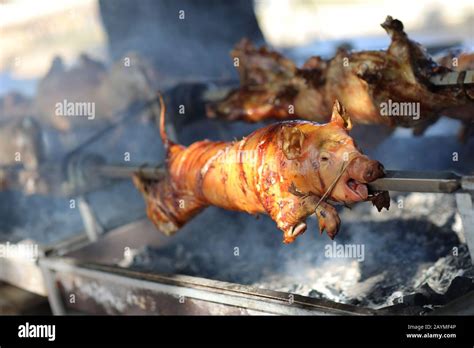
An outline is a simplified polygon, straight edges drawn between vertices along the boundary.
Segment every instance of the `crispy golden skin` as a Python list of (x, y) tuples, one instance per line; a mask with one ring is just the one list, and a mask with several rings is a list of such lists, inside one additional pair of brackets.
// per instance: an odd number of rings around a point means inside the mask
[[(466, 123), (472, 122), (474, 111), (474, 91), (465, 86), (449, 87), (436, 87), (429, 82), (429, 78), (437, 74), (443, 74), (453, 70), (436, 63), (429, 57), (422, 46), (409, 39), (403, 30), (403, 23), (389, 16), (382, 25), (391, 38), (391, 43), (387, 51), (375, 51), (349, 52), (340, 48), (334, 58), (327, 60), (317, 57), (311, 57), (300, 69), (290, 60), (277, 53), (264, 48), (256, 48), (247, 40), (242, 40), (231, 53), (234, 58), (238, 58), (241, 87), (233, 91), (221, 102), (209, 104), (207, 110), (209, 117), (220, 117), (230, 120), (241, 120), (256, 122), (271, 118), (278, 119), (301, 118), (321, 122), (328, 122), (332, 104), (335, 99), (340, 100), (346, 107), (354, 123), (410, 127), (419, 135), (442, 115), (459, 118)], [(381, 103), (391, 102), (417, 102), (420, 106), (420, 117), (394, 116), (380, 116)], [(469, 110), (469, 116), (455, 114), (460, 109)]]
[[(162, 138), (168, 150), (166, 163), (167, 177), (160, 181), (143, 179), (138, 172), (134, 177), (134, 182), (143, 194), (147, 205), (147, 214), (157, 228), (168, 235), (172, 234), (203, 209), (210, 205), (252, 214), (267, 213), (284, 233), (284, 242), (289, 243), (306, 230), (306, 218), (315, 212), (318, 219), (321, 233), (324, 229), (332, 239), (338, 232), (340, 221), (335, 208), (327, 200), (348, 204), (370, 199), (366, 184), (382, 176), (383, 168), (378, 162), (369, 159), (360, 152), (347, 132), (351, 127), (351, 123), (343, 107), (336, 101), (331, 122), (323, 125), (308, 121), (291, 121), (276, 123), (260, 129), (239, 141), (225, 142), (200, 141), (186, 147), (170, 142), (164, 132), (164, 108), (162, 108)], [(379, 207), (387, 205), (385, 201)]]

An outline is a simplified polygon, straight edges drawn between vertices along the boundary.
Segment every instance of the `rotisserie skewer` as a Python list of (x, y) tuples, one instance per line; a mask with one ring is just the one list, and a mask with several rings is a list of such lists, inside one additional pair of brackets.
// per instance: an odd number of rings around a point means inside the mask
[(459, 119), (468, 127), (472, 126), (474, 110), (474, 85), (462, 79), (454, 83), (446, 83), (446, 77), (453, 74), (466, 77), (466, 73), (452, 70), (433, 61), (422, 46), (409, 39), (403, 29), (403, 24), (398, 20), (388, 17), (382, 25), (391, 38), (391, 43), (387, 51), (370, 51), (352, 52), (342, 49), (338, 50), (334, 58), (327, 60), (317, 57), (310, 57), (300, 69), (290, 60), (277, 53), (264, 47), (256, 49), (248, 40), (242, 40), (231, 53), (237, 60), (241, 83), (241, 87), (233, 91), (222, 101), (208, 104), (208, 116), (223, 118), (229, 120), (242, 120), (256, 122), (268, 119), (293, 119), (297, 117), (320, 122), (328, 122), (333, 101), (337, 98), (345, 105), (354, 123), (367, 124), (382, 124), (392, 127), (398, 126), (414, 128), (415, 134), (420, 134), (443, 115)]
[(240, 141), (226, 142), (199, 141), (187, 147), (175, 143), (168, 139), (165, 130), (165, 109), (161, 98), (162, 105), (160, 133), (167, 152), (165, 176), (160, 180), (149, 179), (137, 173), (133, 178), (135, 184), (143, 194), (147, 205), (147, 214), (158, 229), (166, 234), (171, 235), (207, 206), (214, 205), (225, 209), (241, 211), (256, 215), (262, 213), (267, 213), (284, 233), (284, 242), (289, 243), (306, 230), (306, 218), (316, 212), (321, 234), (323, 230), (333, 239), (339, 230), (340, 221), (336, 210), (330, 203), (350, 204), (371, 199), (378, 208), (388, 207), (387, 192), (370, 195), (366, 184), (383, 176), (383, 166), (378, 162), (370, 159), (359, 151), (348, 133), (352, 126), (351, 121), (343, 106), (337, 100), (334, 105), (331, 122), (323, 125), (307, 121), (280, 122), (260, 129)]

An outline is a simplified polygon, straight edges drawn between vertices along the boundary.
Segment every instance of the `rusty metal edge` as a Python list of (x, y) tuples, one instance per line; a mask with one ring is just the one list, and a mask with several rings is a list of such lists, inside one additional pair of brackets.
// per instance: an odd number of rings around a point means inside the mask
[[(81, 248), (91, 243), (84, 232), (74, 234), (68, 238), (53, 244), (43, 244), (37, 243), (39, 252), (38, 258), (32, 260), (9, 257), (0, 257), (0, 281), (10, 284), (27, 291), (43, 296), (47, 296), (48, 294), (46, 283), (44, 279), (44, 275), (38, 264), (38, 260), (45, 257), (50, 254), (55, 255), (62, 255)], [(6, 241), (2, 241), (0, 245), (14, 247), (22, 242), (14, 243)]]

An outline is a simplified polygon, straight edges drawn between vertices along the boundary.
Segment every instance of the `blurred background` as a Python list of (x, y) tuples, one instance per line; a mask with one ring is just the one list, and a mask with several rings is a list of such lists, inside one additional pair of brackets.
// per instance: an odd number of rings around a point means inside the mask
[[(355, 41), (362, 37), (374, 39), (366, 49), (385, 47), (389, 41), (380, 25), (388, 14), (402, 20), (410, 37), (426, 45), (451, 43), (461, 41), (472, 51), (473, 46), (474, 4), (468, 0), (444, 1), (440, 0), (402, 1), (357, 0), (353, 1), (309, 0), (255, 0), (254, 6), (258, 24), (267, 43), (276, 47), (308, 46), (307, 50), (321, 51), (327, 40)], [(25, 0), (2, 0), (0, 10), (1, 49), (0, 56), (0, 94), (12, 88), (19, 88), (30, 94), (34, 93), (35, 81), (47, 72), (54, 56), (61, 55), (68, 66), (77, 60), (80, 53), (86, 53), (92, 57), (104, 61), (110, 61), (111, 57), (107, 43), (107, 33), (102, 24), (99, 0), (46, 0), (41, 2)], [(136, 26), (136, 22), (130, 19), (129, 23), (122, 23), (123, 27)], [(234, 44), (229, 42), (228, 50)]]
[[(269, 218), (256, 219), (249, 215), (210, 208), (187, 225), (175, 237), (166, 239), (146, 220), (142, 197), (129, 180), (96, 182), (95, 176), (74, 175), (76, 166), (103, 161), (123, 165), (157, 164), (164, 159), (164, 153), (156, 125), (157, 109), (146, 104), (158, 89), (166, 92), (172, 132), (184, 144), (203, 139), (230, 140), (244, 136), (263, 125), (205, 119), (203, 106), (195, 107), (195, 84), (238, 80), (229, 52), (243, 36), (258, 44), (272, 46), (300, 64), (313, 54), (329, 58), (341, 45), (357, 50), (387, 49), (390, 39), (380, 25), (388, 14), (402, 21), (410, 38), (423, 44), (432, 54), (454, 46), (468, 52), (474, 52), (474, 2), (470, 0), (398, 0), (254, 0), (177, 0), (0, 0), (0, 172), (16, 169), (20, 186), (13, 187), (0, 175), (0, 241), (18, 242), (29, 241), (50, 248), (93, 229), (104, 234), (137, 220), (143, 220), (138, 231), (130, 227), (127, 239), (115, 241), (115, 250), (130, 249), (130, 254), (115, 253), (106, 262), (149, 272), (186, 274), (296, 293), (311, 297), (376, 308), (394, 305), (396, 299), (405, 298), (406, 303), (415, 305), (413, 293), (423, 293), (424, 298), (444, 303), (471, 289), (474, 273), (463, 237), (460, 217), (453, 195), (408, 193), (392, 195), (392, 206), (389, 212), (380, 213), (366, 203), (351, 210), (340, 208), (342, 227), (339, 242), (363, 244), (367, 254), (364, 263), (349, 259), (329, 259), (324, 257), (324, 247), (331, 241), (318, 235), (315, 221), (311, 219), (307, 232), (291, 245), (282, 245), (280, 232)], [(367, 154), (379, 160), (389, 169), (410, 170), (452, 170), (472, 174), (474, 142), (460, 143), (456, 137), (458, 121), (443, 119), (417, 139), (406, 128), (383, 134), (377, 146), (363, 148)], [(94, 102), (96, 119), (57, 117), (53, 105), (64, 100)], [(191, 105), (184, 118), (178, 114), (177, 107), (182, 104)], [(92, 251), (95, 256), (108, 254), (105, 248)], [(232, 254), (237, 245), (243, 257), (236, 259)], [(24, 158), (17, 162), (13, 155), (19, 151)], [(459, 248), (459, 257), (452, 254), (453, 248)], [(405, 201), (405, 208), (398, 208), (399, 200)], [(443, 298), (432, 295), (449, 293)], [(456, 286), (449, 291), (454, 278)], [(453, 161), (454, 152), (460, 159)]]

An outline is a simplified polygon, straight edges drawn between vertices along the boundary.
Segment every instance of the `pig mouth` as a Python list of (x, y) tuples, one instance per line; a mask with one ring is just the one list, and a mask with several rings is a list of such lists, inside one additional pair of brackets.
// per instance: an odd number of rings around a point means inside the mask
[(351, 194), (352, 198), (354, 198), (358, 200), (363, 200), (363, 201), (368, 199), (368, 189), (367, 185), (356, 180), (352, 178), (349, 178), (346, 182), (346, 186)]

